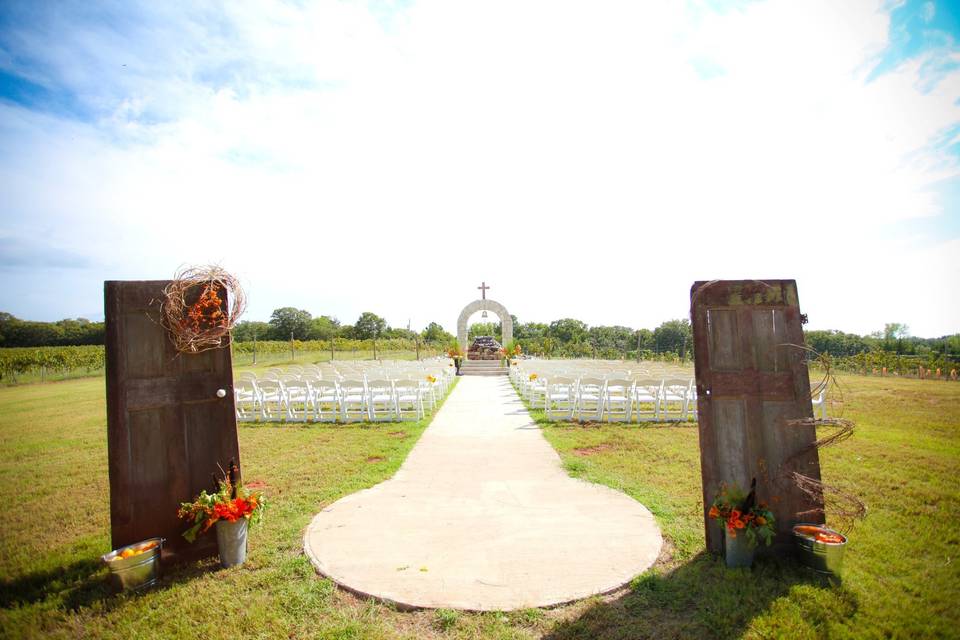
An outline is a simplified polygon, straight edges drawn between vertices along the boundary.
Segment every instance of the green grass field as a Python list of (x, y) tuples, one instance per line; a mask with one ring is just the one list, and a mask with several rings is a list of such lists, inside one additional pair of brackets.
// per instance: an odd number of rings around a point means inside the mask
[(247, 565), (222, 571), (213, 560), (168, 571), (159, 587), (135, 595), (112, 595), (97, 557), (109, 549), (109, 516), (103, 379), (94, 378), (0, 388), (0, 498), (7, 509), (0, 536), (0, 633), (3, 637), (188, 638), (290, 637), (349, 638), (643, 638), (647, 637), (868, 638), (960, 637), (960, 528), (955, 524), (960, 505), (960, 383), (851, 377), (839, 379), (844, 388), (844, 415), (858, 423), (854, 438), (821, 452), (824, 479), (861, 495), (871, 511), (852, 533), (841, 581), (821, 579), (788, 561), (759, 560), (752, 570), (731, 571), (703, 551), (697, 435), (695, 425), (598, 426), (544, 425), (543, 430), (572, 475), (620, 488), (647, 505), (655, 514), (668, 541), (659, 563), (625, 590), (557, 609), (483, 614), (436, 611), (403, 612), (344, 593), (316, 574), (301, 550), (301, 535), (312, 516), (325, 504), (391, 476), (426, 425), (240, 425), (239, 432), (246, 479), (264, 481), (272, 503), (262, 526), (253, 529)]

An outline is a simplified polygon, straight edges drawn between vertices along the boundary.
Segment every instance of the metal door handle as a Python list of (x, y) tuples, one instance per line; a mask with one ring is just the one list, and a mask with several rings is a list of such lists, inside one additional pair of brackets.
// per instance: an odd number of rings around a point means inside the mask
[(217, 398), (224, 398), (226, 395), (226, 391), (223, 389), (218, 389), (216, 393)]

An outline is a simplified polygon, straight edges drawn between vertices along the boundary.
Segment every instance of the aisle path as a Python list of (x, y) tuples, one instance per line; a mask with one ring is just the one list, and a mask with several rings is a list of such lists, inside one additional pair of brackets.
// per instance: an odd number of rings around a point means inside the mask
[(536, 427), (506, 378), (463, 377), (393, 479), (346, 497), (325, 508), (313, 519), (305, 535), (305, 549), (318, 571), (348, 589), (405, 606), (478, 610), (505, 610), (558, 604), (616, 589), (652, 565), (660, 550), (662, 536), (649, 510), (621, 492), (568, 477), (558, 456)]

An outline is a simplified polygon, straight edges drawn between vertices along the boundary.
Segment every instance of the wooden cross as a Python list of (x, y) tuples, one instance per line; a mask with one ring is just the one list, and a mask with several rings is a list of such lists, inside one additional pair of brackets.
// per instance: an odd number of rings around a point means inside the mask
[(485, 299), (485, 294), (486, 290), (490, 288), (490, 287), (486, 285), (484, 281), (480, 287), (476, 287), (482, 291), (482, 299), (486, 300)]

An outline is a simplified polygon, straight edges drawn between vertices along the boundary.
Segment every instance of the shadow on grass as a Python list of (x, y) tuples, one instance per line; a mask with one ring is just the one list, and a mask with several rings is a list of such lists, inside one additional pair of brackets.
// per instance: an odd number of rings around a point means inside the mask
[(141, 590), (117, 592), (110, 583), (108, 571), (99, 559), (86, 558), (54, 569), (29, 573), (15, 579), (0, 581), (0, 609), (9, 609), (43, 603), (54, 603), (59, 610), (74, 612), (98, 603), (107, 611), (121, 603), (151, 592), (168, 588), (174, 585), (190, 581), (220, 567), (215, 559), (182, 564), (163, 564), (160, 580), (155, 584)]
[(54, 569), (29, 573), (12, 580), (0, 581), (0, 608), (10, 608), (39, 602), (53, 598), (63, 599), (64, 605), (74, 610), (110, 596), (111, 592), (107, 582), (103, 564), (97, 559), (84, 559)]
[(575, 619), (560, 622), (543, 638), (551, 640), (670, 638), (737, 638), (744, 634), (754, 620), (779, 605), (775, 602), (786, 596), (792, 615), (778, 614), (762, 625), (773, 637), (794, 637), (833, 620), (843, 620), (853, 615), (859, 607), (855, 596), (835, 579), (824, 578), (800, 566), (790, 558), (758, 558), (751, 569), (728, 569), (721, 558), (702, 552), (685, 564), (665, 573), (650, 571), (636, 578), (627, 593), (614, 599), (593, 604)]

